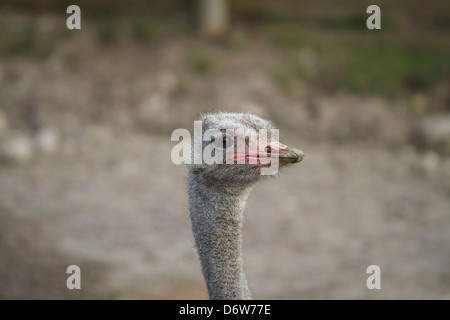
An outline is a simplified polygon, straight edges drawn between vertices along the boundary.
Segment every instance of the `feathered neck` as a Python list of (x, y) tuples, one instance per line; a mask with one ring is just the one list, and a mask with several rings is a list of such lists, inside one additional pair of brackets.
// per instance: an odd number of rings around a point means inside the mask
[(243, 267), (242, 250), (242, 238), (243, 216), (247, 198), (252, 185), (238, 186), (223, 186), (219, 184), (207, 185), (193, 173), (189, 171), (188, 180), (188, 193), (191, 224), (194, 237), (210, 299), (252, 299)]

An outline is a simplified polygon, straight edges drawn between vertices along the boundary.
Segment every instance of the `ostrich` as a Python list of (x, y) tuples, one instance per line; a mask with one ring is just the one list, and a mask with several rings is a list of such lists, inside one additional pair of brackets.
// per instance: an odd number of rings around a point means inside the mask
[[(258, 158), (257, 164), (250, 164), (248, 160), (245, 164), (188, 164), (188, 197), (191, 225), (192, 230), (203, 273), (210, 299), (244, 300), (253, 298), (243, 269), (242, 248), (242, 238), (243, 216), (247, 198), (253, 186), (261, 177), (261, 168), (268, 165), (260, 163), (259, 159), (263, 157), (263, 150), (267, 156), (271, 154), (279, 157), (278, 163), (280, 167), (299, 162), (303, 159), (304, 155), (302, 151), (272, 141), (266, 142), (259, 140), (258, 154), (253, 156)], [(223, 148), (235, 146), (238, 139), (243, 139), (247, 144), (245, 159), (250, 159), (252, 155), (248, 151), (248, 140), (236, 134), (231, 137), (225, 131), (229, 129), (239, 130), (243, 128), (254, 131), (273, 128), (271, 122), (250, 114), (236, 113), (205, 114), (201, 117), (203, 133), (208, 129), (221, 130), (223, 139), (212, 139), (203, 143), (203, 149), (206, 144), (215, 143)], [(235, 158), (237, 153), (237, 147), (233, 151)]]

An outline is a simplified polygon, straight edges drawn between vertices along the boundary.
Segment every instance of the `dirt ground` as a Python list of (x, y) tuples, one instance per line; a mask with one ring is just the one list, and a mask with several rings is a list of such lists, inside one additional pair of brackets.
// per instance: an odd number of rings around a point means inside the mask
[[(100, 46), (89, 35), (75, 37), (63, 45), (45, 62), (20, 57), (0, 61), (0, 107), (9, 123), (1, 136), (3, 142), (17, 134), (31, 140), (31, 154), (16, 158), (2, 157), (0, 168), (0, 299), (206, 299), (207, 295), (189, 224), (186, 189), (186, 169), (170, 162), (170, 152), (175, 143), (170, 141), (171, 130), (180, 127), (190, 129), (199, 112), (219, 110), (252, 112), (276, 120), (283, 143), (302, 149), (306, 155), (303, 162), (256, 186), (250, 197), (245, 215), (244, 240), (245, 268), (255, 299), (450, 299), (450, 158), (431, 151), (418, 150), (408, 142), (416, 119), (404, 113), (404, 100), (394, 101), (375, 96), (357, 96), (346, 93), (318, 94), (305, 84), (289, 97), (278, 89), (261, 69), (261, 63), (269, 64), (278, 59), (275, 52), (263, 41), (256, 39), (242, 52), (234, 52), (212, 45), (206, 49), (219, 57), (219, 69), (206, 77), (185, 67), (191, 51), (205, 48), (194, 40), (162, 41), (157, 47), (141, 46), (124, 41), (111, 48)], [(81, 266), (82, 290), (66, 289), (66, 267), (73, 264)], [(366, 268), (377, 264), (381, 269), (381, 290), (368, 290)], [(40, 128), (51, 128), (56, 132), (44, 151), (38, 149)], [(68, 53), (80, 48), (77, 59), (68, 61)]]

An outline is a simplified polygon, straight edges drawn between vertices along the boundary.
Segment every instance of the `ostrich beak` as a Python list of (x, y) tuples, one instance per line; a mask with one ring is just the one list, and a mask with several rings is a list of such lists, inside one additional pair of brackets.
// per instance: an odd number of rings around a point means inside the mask
[(253, 152), (247, 152), (244, 154), (233, 154), (233, 161), (244, 161), (246, 162), (252, 159), (254, 160), (256, 159), (258, 165), (267, 165), (273, 162), (277, 162), (281, 164), (297, 163), (303, 160), (304, 154), (300, 149), (292, 148), (278, 142), (272, 142), (270, 143), (264, 144), (261, 146), (265, 149), (259, 151)]
[(287, 147), (287, 146), (278, 151), (279, 155), (278, 154), (280, 163), (281, 162), (288, 163), (297, 163), (303, 160), (304, 156), (304, 154), (301, 150), (293, 148)]
[(269, 149), (272, 156), (274, 156), (274, 155), (278, 157), (280, 163), (285, 163), (283, 164), (292, 163), (297, 163), (303, 160), (304, 156), (304, 154), (301, 150), (294, 148), (289, 147), (279, 142), (269, 142), (266, 147), (265, 150)]

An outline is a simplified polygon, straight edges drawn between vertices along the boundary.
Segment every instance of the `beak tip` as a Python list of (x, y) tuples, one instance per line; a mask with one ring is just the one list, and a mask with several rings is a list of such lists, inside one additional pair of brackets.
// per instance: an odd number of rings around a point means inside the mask
[(294, 148), (292, 148), (288, 147), (280, 151), (279, 156), (282, 162), (288, 164), (286, 163), (291, 163), (291, 164), (300, 162), (304, 159), (305, 155), (301, 150)]
[(305, 154), (300, 150), (296, 149), (295, 152), (297, 153), (298, 159), (297, 157), (296, 163), (301, 162), (305, 156)]

